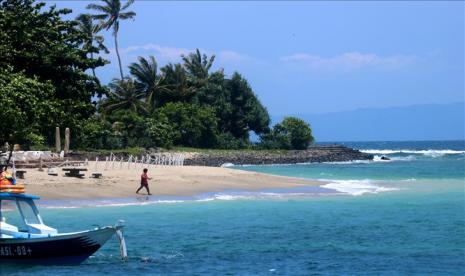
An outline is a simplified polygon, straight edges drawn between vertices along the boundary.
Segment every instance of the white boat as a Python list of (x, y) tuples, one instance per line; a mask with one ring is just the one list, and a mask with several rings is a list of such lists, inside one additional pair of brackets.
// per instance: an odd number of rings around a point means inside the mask
[[(120, 223), (114, 226), (110, 226), (100, 227), (85, 231), (66, 233), (60, 233), (55, 229), (49, 226), (45, 225), (34, 202), (40, 197), (22, 193), (0, 193), (0, 263), (26, 263), (46, 265), (75, 265), (81, 263), (94, 253), (109, 240), (115, 233), (120, 242), (120, 251), (122, 258), (127, 258), (126, 247), (122, 231), (124, 225)], [(5, 219), (4, 214), (13, 217), (12, 221)]]

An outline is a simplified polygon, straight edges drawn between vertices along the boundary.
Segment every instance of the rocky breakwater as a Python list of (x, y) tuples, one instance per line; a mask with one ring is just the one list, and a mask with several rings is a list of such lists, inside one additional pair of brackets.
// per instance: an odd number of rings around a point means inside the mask
[(253, 165), (276, 164), (314, 163), (329, 162), (338, 162), (360, 160), (373, 160), (373, 155), (364, 153), (354, 149), (339, 145), (331, 145), (329, 146), (314, 146), (310, 147), (306, 150), (276, 151), (259, 150), (249, 151), (245, 150), (229, 151), (210, 151), (193, 153), (188, 155), (184, 161), (184, 165), (188, 165), (211, 166), (218, 167), (224, 164), (231, 163), (235, 165)]

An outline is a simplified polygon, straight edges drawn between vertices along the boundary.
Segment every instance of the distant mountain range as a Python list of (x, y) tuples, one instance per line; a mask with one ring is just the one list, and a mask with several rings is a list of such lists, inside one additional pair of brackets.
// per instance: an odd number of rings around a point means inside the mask
[[(319, 142), (328, 141), (388, 141), (411, 140), (464, 140), (465, 118), (465, 102), (460, 103), (446, 104), (437, 104), (415, 105), (403, 107), (379, 108), (375, 108), (359, 109), (351, 111), (317, 114), (296, 114), (292, 115), (303, 119), (311, 124), (314, 136)], [(281, 121), (284, 116), (272, 116), (273, 123)]]

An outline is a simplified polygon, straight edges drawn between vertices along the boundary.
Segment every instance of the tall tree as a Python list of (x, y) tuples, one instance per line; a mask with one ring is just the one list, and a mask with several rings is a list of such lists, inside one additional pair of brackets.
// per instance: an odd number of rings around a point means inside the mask
[(190, 102), (195, 94), (195, 88), (191, 84), (187, 72), (181, 64), (169, 64), (160, 69), (164, 75), (164, 82), (167, 87), (167, 93), (164, 93), (163, 95), (162, 104), (170, 101), (177, 102)]
[(93, 18), (96, 19), (101, 20), (101, 28), (106, 30), (113, 29), (113, 33), (115, 45), (115, 48), (118, 60), (121, 78), (123, 80), (123, 72), (121, 60), (118, 47), (118, 39), (117, 39), (119, 28), (120, 20), (125, 20), (133, 18), (137, 14), (132, 11), (128, 11), (124, 12), (130, 5), (134, 3), (134, 0), (128, 0), (125, 5), (121, 5), (121, 0), (102, 0), (104, 3), (104, 5), (93, 4), (89, 4), (86, 8), (101, 12), (100, 14), (93, 15)]
[[(92, 68), (103, 66), (106, 62), (101, 58), (90, 58), (88, 53), (82, 46), (86, 40), (86, 36), (78, 27), (78, 22), (63, 18), (72, 11), (68, 9), (58, 9), (54, 6), (46, 7), (46, 3), (39, 3), (35, 4), (33, 0), (0, 0), (0, 68), (10, 66), (13, 73), (20, 73), (30, 79), (35, 79), (40, 83), (50, 83), (54, 88), (49, 96), (59, 101), (59, 109), (63, 111), (63, 116), (56, 118), (56, 125), (74, 129), (73, 133), (77, 133), (83, 120), (87, 119), (95, 113), (95, 107), (91, 101), (92, 96), (101, 92), (104, 88), (98, 85), (97, 80), (85, 72)], [(46, 130), (42, 129), (46, 142), (53, 142), (54, 133), (53, 129)]]
[(231, 133), (236, 138), (249, 139), (249, 131), (253, 131), (258, 134), (269, 132), (270, 117), (265, 107), (261, 103), (254, 93), (247, 80), (242, 77), (239, 73), (235, 72), (230, 80), (225, 80), (225, 87), (228, 97), (228, 101), (231, 105), (230, 113), (225, 117), (223, 118), (223, 124), (228, 127), (224, 130)]
[(209, 71), (212, 67), (215, 57), (213, 54), (209, 59), (205, 53), (203, 56), (197, 48), (195, 53), (191, 53), (186, 56), (182, 55), (183, 64), (189, 76), (196, 86), (204, 86), (208, 83), (210, 75)]
[[(83, 49), (90, 53), (91, 60), (94, 58), (94, 53), (98, 53), (99, 51), (103, 51), (108, 54), (109, 52), (107, 48), (104, 44), (104, 37), (98, 34), (100, 28), (98, 24), (94, 24), (91, 14), (80, 14), (76, 19), (79, 23), (78, 27), (82, 33), (86, 35), (86, 39), (83, 45)], [(97, 79), (95, 71), (95, 68), (91, 68), (92, 70), (93, 76)], [(93, 45), (96, 43), (96, 46)]]
[(142, 100), (146, 95), (138, 89), (133, 79), (127, 78), (121, 79), (123, 80), (115, 79), (109, 84), (110, 91), (111, 91), (107, 98), (102, 104), (105, 113), (110, 113), (117, 110), (121, 110), (128, 109), (137, 113), (142, 113), (147, 112), (147, 108)]
[(154, 56), (150, 56), (148, 60), (142, 57), (138, 58), (139, 63), (132, 63), (129, 67), (131, 75), (136, 78), (136, 84), (138, 88), (145, 92), (147, 102), (153, 111), (158, 103), (161, 93), (168, 91), (168, 86), (164, 82), (164, 78), (158, 72), (158, 66)]

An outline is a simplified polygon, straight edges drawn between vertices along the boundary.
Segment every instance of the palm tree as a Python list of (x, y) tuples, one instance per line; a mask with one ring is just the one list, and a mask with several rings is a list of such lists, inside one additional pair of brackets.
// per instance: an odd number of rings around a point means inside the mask
[(103, 108), (106, 113), (110, 113), (116, 110), (127, 109), (131, 110), (137, 113), (143, 113), (148, 112), (144, 102), (142, 101), (145, 97), (144, 93), (137, 89), (135, 82), (129, 78), (125, 78), (121, 80), (115, 79), (108, 85), (111, 91), (107, 98), (102, 105)]
[(115, 43), (115, 47), (116, 51), (120, 70), (121, 80), (123, 79), (123, 72), (122, 67), (121, 60), (118, 48), (118, 42), (117, 37), (119, 29), (120, 20), (124, 20), (133, 18), (137, 14), (132, 11), (124, 12), (135, 0), (129, 0), (125, 5), (121, 6), (121, 0), (102, 0), (106, 5), (90, 4), (86, 7), (103, 13), (91, 16), (95, 19), (101, 20), (100, 28), (108, 30), (111, 28), (113, 29), (113, 34)]
[(197, 48), (195, 53), (191, 53), (186, 56), (182, 54), (182, 58), (184, 62), (184, 66), (192, 80), (197, 86), (202, 86), (206, 85), (209, 81), (210, 76), (209, 71), (211, 69), (215, 56), (213, 55), (208, 59), (207, 55), (199, 53), (201, 52)]
[[(109, 53), (107, 47), (103, 44), (104, 40), (103, 36), (96, 34), (100, 31), (99, 26), (93, 23), (92, 16), (89, 14), (81, 14), (75, 19), (79, 22), (78, 28), (86, 35), (86, 39), (83, 48), (86, 52), (90, 52), (91, 59), (94, 59), (93, 54), (98, 52), (102, 49), (105, 53)], [(97, 79), (95, 71), (95, 68), (92, 68), (93, 77)], [(94, 41), (97, 44), (94, 47)]]
[(153, 111), (158, 103), (157, 101), (160, 95), (164, 92), (168, 92), (168, 86), (164, 82), (164, 77), (158, 74), (158, 66), (154, 56), (149, 56), (148, 60), (142, 57), (138, 58), (139, 63), (133, 63), (129, 66), (130, 72), (136, 79), (136, 84), (140, 90), (144, 91), (147, 103), (148, 103)]
[(171, 101), (181, 101), (186, 102), (191, 100), (195, 93), (195, 87), (192, 86), (190, 82), (186, 71), (181, 64), (172, 64), (170, 63), (161, 69), (164, 75), (164, 83), (167, 87), (167, 93)]

